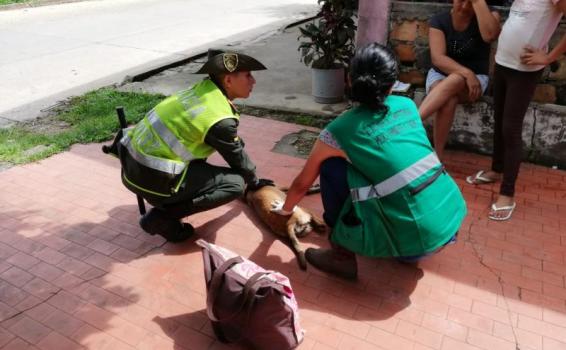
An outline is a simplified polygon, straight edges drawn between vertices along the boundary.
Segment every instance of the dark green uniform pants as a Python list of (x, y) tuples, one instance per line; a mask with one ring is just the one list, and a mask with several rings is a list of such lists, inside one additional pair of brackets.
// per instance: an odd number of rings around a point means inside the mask
[(170, 198), (162, 199), (158, 199), (152, 198), (147, 200), (153, 205), (165, 211), (168, 216), (175, 219), (180, 219), (187, 216), (223, 205), (243, 195), (245, 184), (243, 177), (231, 168), (212, 165), (203, 160), (197, 160), (191, 162), (184, 181), (180, 188), (179, 192)]

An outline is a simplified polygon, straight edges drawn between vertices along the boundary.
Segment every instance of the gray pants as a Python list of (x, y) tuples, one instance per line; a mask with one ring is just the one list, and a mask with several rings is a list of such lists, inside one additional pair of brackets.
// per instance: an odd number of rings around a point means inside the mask
[(174, 219), (180, 219), (184, 217), (220, 206), (240, 197), (244, 193), (245, 182), (242, 176), (230, 168), (211, 165), (202, 160), (197, 160), (190, 163), (185, 179), (178, 193), (166, 199), (156, 199), (148, 200), (152, 205), (161, 209), (166, 212), (167, 216)]

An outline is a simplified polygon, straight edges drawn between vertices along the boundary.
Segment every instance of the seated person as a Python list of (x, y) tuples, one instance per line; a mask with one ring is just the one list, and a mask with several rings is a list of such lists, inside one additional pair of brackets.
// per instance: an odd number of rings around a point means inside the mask
[(284, 203), (273, 203), (273, 212), (289, 216), (319, 174), (325, 222), (331, 227), (331, 249), (307, 249), (306, 260), (319, 269), (349, 279), (358, 277), (355, 253), (375, 257), (394, 257), (404, 261), (416, 261), (453, 241), (466, 213), (465, 203), (457, 185), (445, 171), (432, 149), (414, 103), (408, 98), (389, 95), (398, 75), (398, 66), (394, 53), (380, 44), (374, 43), (358, 49), (351, 63), (350, 77), (354, 107), (331, 122), (321, 133), (303, 169), (294, 180)]
[[(119, 154), (122, 165), (122, 181), (129, 190), (141, 196), (154, 206), (140, 221), (141, 228), (151, 234), (158, 234), (172, 242), (180, 242), (190, 237), (195, 230), (190, 224), (180, 222), (184, 217), (228, 203), (243, 194), (245, 183), (251, 190), (274, 184), (269, 180), (256, 178), (256, 168), (244, 150), (244, 144), (237, 132), (240, 117), (232, 101), (237, 98), (248, 98), (256, 81), (250, 72), (266, 69), (264, 65), (250, 56), (233, 52), (211, 51), (207, 62), (196, 74), (208, 73), (209, 77), (190, 87), (167, 98), (156, 106), (132, 129), (126, 131), (120, 142)], [(209, 164), (205, 160), (216, 151), (217, 150), (231, 167), (222, 167)]]
[(430, 21), (429, 38), (429, 43), (433, 67), (429, 70), (426, 80), (426, 97), (422, 102), (419, 109), (420, 116), (425, 119), (436, 113), (433, 131), (434, 146), (438, 157), (442, 159), (443, 152), (454, 117), (457, 104), (476, 101), (486, 91), (488, 84), (490, 49), (490, 43), (497, 39), (500, 29), (500, 19), (497, 12), (490, 12), (485, 0), (453, 0), (453, 8), (449, 11), (433, 16)]

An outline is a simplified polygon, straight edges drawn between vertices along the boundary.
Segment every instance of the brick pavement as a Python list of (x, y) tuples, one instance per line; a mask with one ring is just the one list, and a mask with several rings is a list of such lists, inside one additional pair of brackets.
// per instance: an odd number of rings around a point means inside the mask
[[(344, 282), (310, 268), (307, 272), (300, 271), (291, 252), (260, 225), (245, 205), (238, 201), (190, 218), (200, 236), (248, 257), (267, 268), (279, 270), (290, 277), (300, 303), (302, 322), (308, 334), (300, 349), (415, 349), (522, 349), (545, 350), (566, 349), (566, 173), (528, 164), (523, 166), (518, 185), (518, 207), (511, 221), (499, 223), (486, 219), (488, 207), (496, 192), (497, 186), (473, 187), (463, 181), (465, 176), (489, 164), (489, 158), (460, 152), (448, 152), (447, 167), (463, 190), (470, 212), (462, 228), (458, 243), (420, 264), (418, 269), (379, 259), (360, 259), (360, 277), (358, 282)], [(165, 244), (161, 238), (148, 236), (137, 227), (138, 214), (134, 197), (120, 185), (118, 162), (100, 152), (100, 145), (76, 145), (70, 151), (37, 163), (15, 167), (0, 173), (0, 349), (217, 349), (229, 348), (215, 341), (205, 314), (205, 292), (200, 251), (192, 242), (177, 245)], [(260, 170), (260, 174), (287, 185), (301, 168), (303, 160), (268, 151), (283, 135), (300, 130), (300, 126), (244, 116), (241, 129), (248, 150)], [(302, 204), (320, 212), (319, 196), (310, 196)], [(306, 246), (326, 245), (324, 238), (311, 236), (304, 240)]]

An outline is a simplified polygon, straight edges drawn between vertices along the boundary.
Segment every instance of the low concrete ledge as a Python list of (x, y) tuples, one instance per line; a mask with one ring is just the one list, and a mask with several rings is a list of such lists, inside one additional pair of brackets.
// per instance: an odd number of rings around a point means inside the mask
[[(529, 162), (566, 169), (566, 106), (532, 103), (526, 114), (522, 132), (524, 160)], [(483, 97), (478, 103), (459, 105), (457, 108), (454, 122), (449, 136), (448, 147), (484, 154), (491, 154), (493, 147), (493, 103), (491, 97)], [(429, 118), (425, 123), (427, 129), (431, 132), (433, 118)]]

